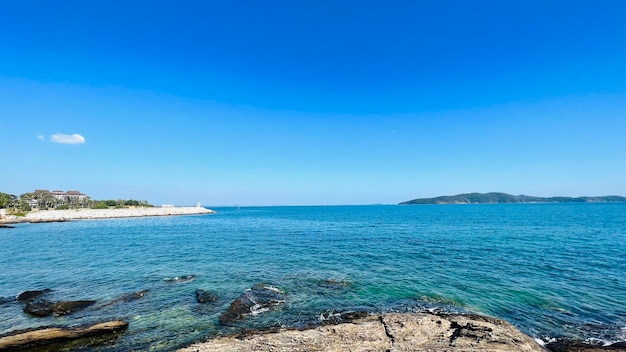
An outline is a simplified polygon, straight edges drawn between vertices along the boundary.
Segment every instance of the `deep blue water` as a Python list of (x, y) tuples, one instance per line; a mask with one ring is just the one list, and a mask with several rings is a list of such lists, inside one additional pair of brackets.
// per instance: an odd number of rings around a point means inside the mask
[[(306, 324), (319, 321), (321, 314), (350, 310), (389, 311), (416, 311), (439, 308), (461, 312), (470, 311), (506, 319), (533, 337), (544, 339), (560, 336), (617, 341), (626, 340), (626, 203), (606, 204), (532, 204), (376, 206), (220, 208), (212, 215), (102, 220), (39, 224), (20, 224), (14, 229), (0, 229), (0, 297), (13, 297), (25, 290), (52, 288), (51, 299), (96, 299), (99, 304), (65, 317), (33, 318), (22, 312), (23, 305), (16, 302), (0, 303), (0, 334), (16, 329), (48, 325), (75, 325), (119, 318), (130, 322), (128, 333), (98, 350), (172, 350), (207, 336), (233, 332), (239, 328)], [(281, 309), (253, 316), (237, 327), (222, 327), (217, 320), (233, 299), (256, 283), (267, 283), (285, 291), (289, 299)], [(221, 298), (214, 304), (198, 304), (194, 294), (196, 288), (213, 291)], [(149, 292), (139, 300), (106, 305), (121, 295), (145, 289)], [(185, 275), (197, 275), (194, 281), (175, 283), (163, 279)]]

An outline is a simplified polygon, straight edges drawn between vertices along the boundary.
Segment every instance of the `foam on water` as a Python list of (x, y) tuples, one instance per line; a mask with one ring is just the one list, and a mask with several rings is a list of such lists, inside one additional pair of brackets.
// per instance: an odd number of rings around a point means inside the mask
[[(625, 340), (626, 329), (626, 256), (626, 204), (521, 204), (513, 205), (291, 207), (243, 208), (223, 208), (216, 215), (106, 220), (40, 224), (22, 224), (0, 231), (0, 297), (11, 298), (26, 290), (52, 288), (50, 300), (95, 299), (99, 304), (65, 317), (32, 318), (22, 313), (22, 304), (12, 299), (0, 299), (0, 334), (16, 329), (47, 325), (75, 325), (111, 319), (123, 319), (131, 322), (128, 332), (109, 345), (92, 348), (99, 351), (140, 350), (168, 351), (210, 335), (231, 333), (244, 328), (317, 324), (323, 319), (337, 319), (343, 312), (360, 311), (393, 312), (474, 312), (506, 319), (528, 334), (543, 341), (559, 336), (606, 343)], [(287, 300), (275, 310), (257, 312), (234, 326), (221, 326), (218, 319), (234, 299), (259, 282), (285, 293)], [(215, 292), (220, 299), (209, 304), (197, 304), (194, 291), (199, 288)], [(114, 301), (140, 290), (146, 293), (138, 299)]]

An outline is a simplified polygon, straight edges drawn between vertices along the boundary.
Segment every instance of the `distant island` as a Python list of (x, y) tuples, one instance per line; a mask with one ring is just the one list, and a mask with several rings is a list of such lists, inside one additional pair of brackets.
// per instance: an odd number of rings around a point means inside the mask
[(451, 196), (442, 196), (431, 198), (420, 198), (398, 203), (401, 205), (426, 204), (487, 204), (510, 203), (581, 203), (604, 202), (626, 202), (626, 197), (618, 196), (579, 197), (540, 197), (521, 195), (512, 195), (504, 193), (492, 192), (490, 193), (470, 193)]

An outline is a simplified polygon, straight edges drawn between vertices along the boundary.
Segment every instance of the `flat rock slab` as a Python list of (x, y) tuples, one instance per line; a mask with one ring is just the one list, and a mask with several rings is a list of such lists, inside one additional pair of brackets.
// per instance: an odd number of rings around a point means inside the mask
[(21, 350), (37, 346), (45, 345), (62, 341), (74, 340), (85, 337), (96, 336), (100, 336), (115, 333), (124, 330), (128, 327), (128, 323), (121, 321), (112, 321), (94, 325), (89, 327), (66, 329), (67, 328), (46, 328), (24, 332), (10, 333), (8, 336), (0, 337), (0, 351), (10, 351)]
[(493, 351), (546, 352), (534, 340), (503, 320), (475, 315), (436, 315), (427, 313), (405, 314), (394, 313), (380, 316), (372, 315), (349, 323), (323, 326), (308, 330), (297, 330), (281, 329), (276, 331), (225, 337), (220, 337), (179, 350), (179, 352), (232, 351), (244, 352), (253, 351), (323, 351), (334, 352), (367, 351), (375, 352), (430, 351)]

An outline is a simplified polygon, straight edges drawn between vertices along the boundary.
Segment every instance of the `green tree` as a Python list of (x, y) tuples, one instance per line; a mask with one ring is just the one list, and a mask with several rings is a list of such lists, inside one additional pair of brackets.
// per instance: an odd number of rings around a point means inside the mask
[(18, 203), (18, 199), (17, 196), (5, 193), (0, 192), (0, 209), (8, 209), (17, 207)]

